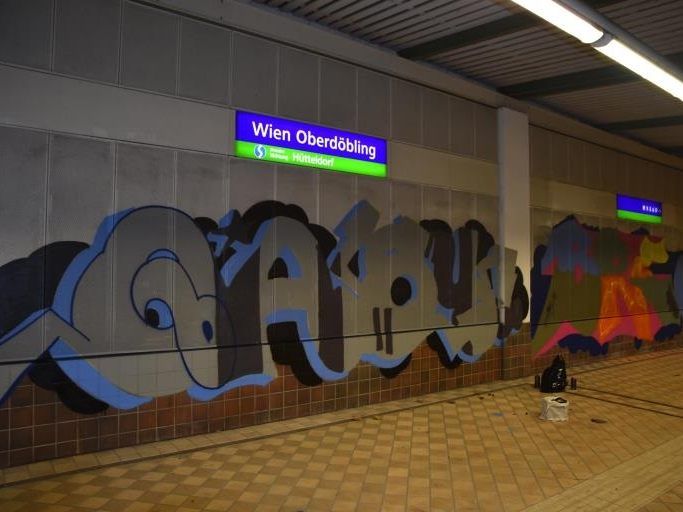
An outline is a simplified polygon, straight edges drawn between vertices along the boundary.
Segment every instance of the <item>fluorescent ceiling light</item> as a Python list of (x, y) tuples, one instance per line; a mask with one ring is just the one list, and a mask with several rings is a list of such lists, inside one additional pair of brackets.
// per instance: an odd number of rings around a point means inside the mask
[(668, 92), (677, 98), (683, 101), (683, 82), (649, 60), (616, 39), (612, 39), (605, 46), (596, 46), (595, 49), (649, 81)]
[(606, 30), (597, 27), (571, 10), (555, 0), (511, 0), (578, 39), (583, 43), (591, 45), (597, 50), (657, 86), (683, 101), (683, 80), (671, 73), (629, 46), (616, 39), (612, 33), (609, 25), (605, 25)]
[(513, 0), (514, 2), (578, 39), (585, 44), (596, 43), (603, 35), (603, 31), (597, 28), (570, 10), (552, 0)]

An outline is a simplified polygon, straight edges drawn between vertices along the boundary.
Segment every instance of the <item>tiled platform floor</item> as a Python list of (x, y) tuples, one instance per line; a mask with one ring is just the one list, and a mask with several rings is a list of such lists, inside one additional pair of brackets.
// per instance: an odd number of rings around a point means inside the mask
[(650, 503), (641, 508), (639, 512), (678, 512), (683, 511), (683, 481), (666, 492)]
[(488, 510), (492, 511), (543, 510), (681, 510), (683, 471), (683, 414), (682, 397), (683, 350), (645, 355), (581, 368), (578, 391), (565, 393), (570, 402), (570, 422), (550, 423), (537, 420), (540, 394), (529, 385), (530, 379), (501, 382), (368, 407), (208, 435), (76, 457), (5, 470), (0, 475), (0, 508), (1, 512), (89, 510), (118, 511), (270, 511), (391, 511)]

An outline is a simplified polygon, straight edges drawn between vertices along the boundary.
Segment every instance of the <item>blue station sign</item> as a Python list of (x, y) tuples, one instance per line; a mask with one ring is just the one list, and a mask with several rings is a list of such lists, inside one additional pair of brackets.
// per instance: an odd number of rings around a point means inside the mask
[(643, 222), (654, 223), (662, 223), (662, 203), (652, 200), (617, 194), (617, 217), (619, 218)]
[(381, 177), (387, 177), (387, 145), (386, 140), (378, 138), (291, 120), (240, 111), (237, 111), (235, 125), (235, 152), (236, 156), (273, 162)]

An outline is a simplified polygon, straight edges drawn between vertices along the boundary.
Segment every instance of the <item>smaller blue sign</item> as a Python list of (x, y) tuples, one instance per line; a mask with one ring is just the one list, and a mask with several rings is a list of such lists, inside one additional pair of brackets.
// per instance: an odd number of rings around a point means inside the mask
[(656, 201), (617, 194), (617, 209), (643, 214), (661, 216), (662, 214), (662, 203)]
[(663, 210), (662, 203), (657, 201), (617, 194), (617, 217), (631, 220), (660, 223), (661, 222)]

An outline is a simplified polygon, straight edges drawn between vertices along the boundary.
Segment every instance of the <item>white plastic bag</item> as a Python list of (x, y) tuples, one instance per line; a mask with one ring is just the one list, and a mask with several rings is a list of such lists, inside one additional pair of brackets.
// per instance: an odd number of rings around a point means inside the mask
[[(541, 403), (541, 408), (540, 419), (551, 421), (568, 421), (568, 412), (569, 402), (561, 397), (555, 396), (547, 396), (542, 398)], [(557, 401), (558, 398), (563, 401)]]

